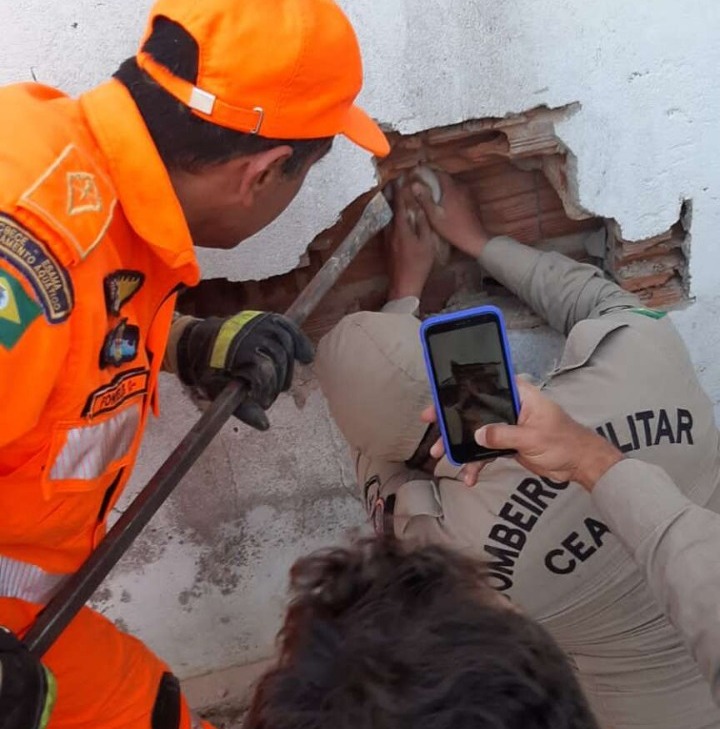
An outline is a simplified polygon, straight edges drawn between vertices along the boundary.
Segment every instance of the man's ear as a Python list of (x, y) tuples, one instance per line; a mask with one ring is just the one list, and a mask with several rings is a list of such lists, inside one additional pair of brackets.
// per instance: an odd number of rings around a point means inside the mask
[(250, 207), (255, 203), (256, 198), (277, 183), (283, 176), (283, 166), (293, 153), (293, 149), (288, 145), (281, 145), (256, 154), (236, 158), (227, 162), (229, 175), (234, 189), (233, 191), (240, 204)]

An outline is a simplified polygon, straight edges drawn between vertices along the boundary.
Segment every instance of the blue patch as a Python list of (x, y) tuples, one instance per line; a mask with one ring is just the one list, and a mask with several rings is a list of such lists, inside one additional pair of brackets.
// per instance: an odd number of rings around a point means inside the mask
[(21, 273), (31, 285), (37, 295), (46, 319), (52, 324), (62, 323), (70, 316), (74, 303), (74, 297), (72, 283), (67, 271), (57, 260), (45, 246), (9, 217), (0, 214), (0, 257)]
[(139, 327), (127, 323), (127, 319), (123, 319), (118, 325), (109, 332), (105, 339), (101, 353), (100, 360), (100, 368), (117, 367), (123, 364), (134, 360), (137, 356), (140, 337)]

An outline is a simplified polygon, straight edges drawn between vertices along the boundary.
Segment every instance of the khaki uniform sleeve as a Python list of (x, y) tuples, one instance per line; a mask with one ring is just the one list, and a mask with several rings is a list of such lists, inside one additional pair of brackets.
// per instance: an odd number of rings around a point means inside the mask
[(178, 375), (177, 358), (177, 349), (178, 343), (183, 332), (188, 325), (197, 319), (190, 316), (181, 316), (176, 313), (173, 319), (165, 353), (162, 364), (162, 371)]
[(578, 321), (601, 316), (614, 309), (637, 307), (640, 303), (638, 298), (604, 277), (601, 271), (594, 266), (577, 262), (559, 253), (553, 252), (541, 252), (507, 237), (496, 237), (487, 244), (479, 260), (480, 265), (493, 277), (515, 294), (554, 329), (566, 335)]
[(409, 296), (404, 298), (388, 301), (381, 310), (384, 313), (405, 314), (409, 314), (417, 317), (419, 313), (420, 302), (418, 298), (413, 296)]
[(662, 469), (640, 461), (628, 459), (613, 467), (593, 489), (593, 500), (613, 532), (633, 555), (637, 563), (644, 573), (655, 598), (664, 612), (680, 632), (711, 686), (715, 703), (720, 705), (720, 572), (717, 567), (720, 554), (720, 515), (695, 505), (686, 498)]
[[(2, 280), (3, 297), (13, 295), (12, 301), (1, 308), (0, 317), (10, 317), (17, 328), (0, 343), (0, 401), (3, 405), (3, 423), (0, 429), (0, 447), (10, 444), (32, 429), (38, 422), (52, 392), (61, 377), (66, 376), (66, 361), (70, 344), (70, 322), (51, 324), (40, 311), (31, 288), (20, 274), (10, 266), (0, 263), (0, 276)], [(28, 315), (24, 319), (23, 304), (27, 306)], [(31, 305), (38, 309), (32, 310)]]

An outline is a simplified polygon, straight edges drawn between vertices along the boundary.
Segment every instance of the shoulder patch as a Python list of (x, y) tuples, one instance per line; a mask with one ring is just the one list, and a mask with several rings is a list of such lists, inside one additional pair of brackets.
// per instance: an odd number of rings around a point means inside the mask
[(654, 319), (658, 320), (663, 318), (667, 316), (667, 312), (650, 309), (642, 307), (631, 308), (629, 312), (638, 314)]
[(12, 276), (0, 270), (0, 344), (7, 349), (12, 349), (32, 322), (38, 317), (41, 312), (40, 306), (28, 296), (20, 283)]
[(84, 259), (102, 239), (110, 224), (117, 201), (112, 183), (88, 155), (73, 145), (68, 145), (56, 160), (20, 198), (18, 205), (31, 211), (40, 217), (70, 243), (75, 262)]
[(31, 285), (37, 296), (46, 318), (51, 324), (57, 324), (66, 320), (72, 311), (74, 300), (71, 280), (66, 270), (49, 251), (47, 247), (9, 217), (0, 214), (0, 259), (4, 260), (20, 273)]

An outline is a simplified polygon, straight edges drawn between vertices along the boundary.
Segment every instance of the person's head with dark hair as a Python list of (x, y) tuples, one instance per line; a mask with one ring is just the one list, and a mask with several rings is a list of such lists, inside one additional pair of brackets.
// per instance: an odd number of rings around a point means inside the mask
[(349, 548), (321, 552), (298, 561), (291, 572), (292, 599), (281, 634), (280, 654), (276, 665), (259, 682), (243, 729), (598, 729), (567, 659), (544, 629), (512, 608), (508, 602), (485, 584), (483, 565), (440, 547), (427, 547), (409, 551), (393, 539), (363, 540)]
[(341, 133), (373, 153), (385, 155), (389, 148), (382, 132), (353, 102), (362, 84), (362, 68), (357, 40), (347, 18), (332, 0), (280, 0), (274, 3), (209, 0), (199, 3), (158, 0), (153, 8), (147, 34), (137, 55), (126, 60), (114, 75), (130, 92), (169, 174), (196, 244), (227, 249), (257, 232), (277, 217), (296, 196), (310, 168), (330, 150), (334, 137)]

